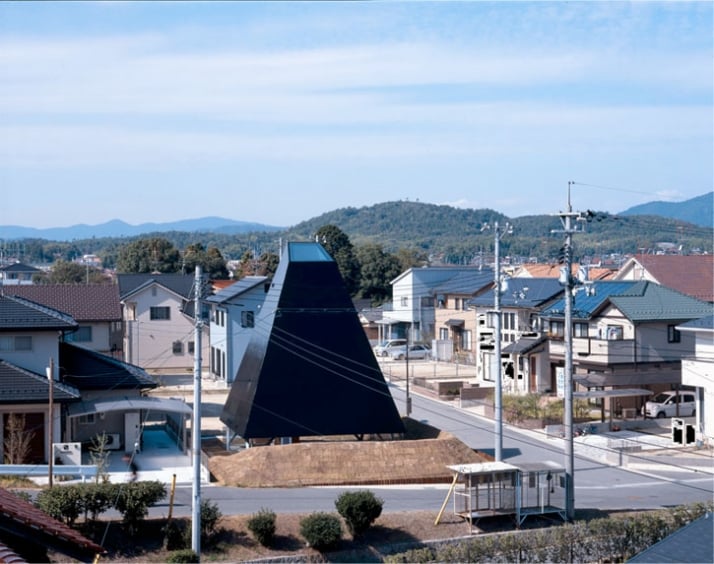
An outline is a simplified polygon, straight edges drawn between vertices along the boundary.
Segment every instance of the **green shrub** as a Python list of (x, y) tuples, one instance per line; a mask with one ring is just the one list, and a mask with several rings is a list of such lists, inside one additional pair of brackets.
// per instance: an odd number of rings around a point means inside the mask
[[(170, 550), (172, 551), (184, 549), (190, 546), (190, 539), (187, 538), (185, 522), (176, 520), (170, 520), (163, 529), (164, 537), (164, 546), (166, 550)], [(190, 537), (190, 531), (187, 536)]]
[(342, 532), (339, 518), (331, 514), (320, 512), (316, 512), (304, 518), (300, 522), (300, 533), (309, 545), (317, 550), (322, 551), (334, 547), (341, 540)]
[(63, 522), (69, 526), (73, 526), (77, 518), (83, 511), (82, 486), (78, 485), (68, 485), (64, 486), (58, 486), (40, 491), (37, 496), (35, 503), (37, 507), (52, 517)]
[(266, 509), (261, 509), (259, 512), (251, 516), (247, 522), (247, 526), (257, 541), (262, 545), (268, 547), (274, 539), (276, 528), (276, 515), (273, 511)]
[(370, 491), (343, 492), (335, 502), (336, 509), (346, 522), (347, 527), (351, 534), (355, 537), (360, 535), (366, 531), (382, 513), (383, 504), (383, 500), (378, 498)]
[(167, 563), (199, 563), (200, 559), (198, 555), (193, 550), (189, 549), (186, 549), (172, 552), (167, 559)]
[(122, 514), (123, 522), (128, 533), (132, 536), (137, 533), (140, 522), (148, 515), (148, 507), (154, 504), (166, 496), (166, 490), (165, 485), (158, 481), (144, 481), (120, 484), (115, 501), (115, 508)]
[(202, 500), (200, 507), (201, 531), (202, 538), (204, 541), (208, 541), (216, 531), (216, 526), (222, 515), (216, 503), (211, 500)]

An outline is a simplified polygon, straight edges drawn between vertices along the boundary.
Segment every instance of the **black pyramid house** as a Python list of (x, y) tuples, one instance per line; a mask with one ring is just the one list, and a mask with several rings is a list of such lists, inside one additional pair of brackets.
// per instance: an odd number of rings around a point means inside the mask
[(404, 433), (403, 424), (335, 262), (319, 243), (293, 242), (287, 244), (260, 313), (256, 315), (254, 331), (219, 419), (232, 431), (245, 439), (312, 436)]

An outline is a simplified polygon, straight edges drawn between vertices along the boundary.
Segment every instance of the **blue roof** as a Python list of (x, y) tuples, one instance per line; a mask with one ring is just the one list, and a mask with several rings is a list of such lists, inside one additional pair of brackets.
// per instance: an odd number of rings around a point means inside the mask
[[(591, 286), (593, 293), (582, 291), (577, 292), (574, 297), (572, 310), (574, 318), (583, 319), (587, 319), (591, 317), (596, 310), (612, 296), (621, 294), (629, 290), (637, 282), (633, 281), (594, 281)], [(542, 312), (542, 315), (546, 317), (559, 317), (564, 316), (565, 308), (565, 298), (563, 297)]]
[[(563, 288), (556, 278), (509, 278), (506, 291), (501, 294), (501, 305), (507, 307), (536, 307), (553, 298), (562, 292)], [(477, 306), (493, 306), (494, 302), (494, 288), (470, 300), (467, 304)]]
[(432, 291), (434, 295), (455, 294), (472, 294), (481, 289), (488, 284), (493, 282), (494, 274), (492, 270), (487, 267), (481, 270), (458, 271), (453, 277), (437, 286)]
[(714, 313), (697, 319), (693, 319), (684, 323), (679, 326), (680, 328), (691, 329), (695, 329), (714, 330)]

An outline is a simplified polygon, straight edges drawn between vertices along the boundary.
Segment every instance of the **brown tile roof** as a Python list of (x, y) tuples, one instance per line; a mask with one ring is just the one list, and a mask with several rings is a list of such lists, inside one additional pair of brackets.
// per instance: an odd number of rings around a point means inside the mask
[(98, 321), (121, 321), (121, 310), (118, 285), (112, 284), (49, 284), (47, 285), (19, 285), (3, 286), (4, 295), (16, 295), (65, 313), (71, 315), (77, 322)]
[[(28, 542), (33, 542), (60, 552), (83, 561), (91, 561), (92, 557), (106, 552), (102, 547), (63, 523), (51, 517), (29, 502), (21, 498), (4, 488), (0, 488), (0, 527), (3, 533), (4, 542), (8, 544), (12, 550), (22, 553), (22, 547)], [(18, 546), (13, 546), (10, 537), (18, 539)]]
[(637, 255), (633, 258), (640, 263), (659, 284), (669, 287), (689, 296), (709, 302), (714, 302), (714, 255)]
[[(528, 273), (528, 275), (534, 278), (558, 278), (560, 275), (560, 269), (563, 265), (558, 263), (552, 264), (545, 264), (540, 263), (536, 264), (522, 264), (516, 272), (518, 276), (518, 270)], [(589, 280), (610, 280), (614, 275), (616, 271), (611, 268), (589, 267)], [(580, 264), (572, 264), (572, 274), (577, 274)]]

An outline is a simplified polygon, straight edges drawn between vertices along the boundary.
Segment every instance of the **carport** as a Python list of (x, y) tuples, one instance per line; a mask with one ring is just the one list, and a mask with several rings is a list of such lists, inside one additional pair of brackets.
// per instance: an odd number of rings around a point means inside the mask
[[(150, 415), (158, 413), (169, 414), (166, 420), (168, 434), (174, 433), (181, 449), (185, 453), (188, 439), (186, 420), (190, 418), (193, 412), (191, 407), (181, 400), (173, 398), (142, 397), (118, 399), (105, 399), (79, 402), (70, 406), (68, 410), (69, 428), (74, 429), (73, 422), (82, 416), (93, 415), (102, 419), (104, 413), (117, 412), (124, 412), (124, 429), (104, 429), (104, 433), (113, 435), (121, 433), (124, 439), (124, 451), (129, 452), (134, 451), (136, 443), (140, 443), (140, 438), (145, 422)], [(133, 437), (130, 433), (136, 433)]]
[[(574, 392), (572, 396), (576, 399), (588, 399), (633, 397), (648, 396), (652, 394), (652, 391), (645, 389), (634, 388), (626, 389), (599, 390), (590, 390), (582, 392)], [(613, 431), (613, 410), (611, 405), (609, 410), (608, 427), (610, 431)], [(605, 423), (604, 402), (601, 407), (601, 421)]]

